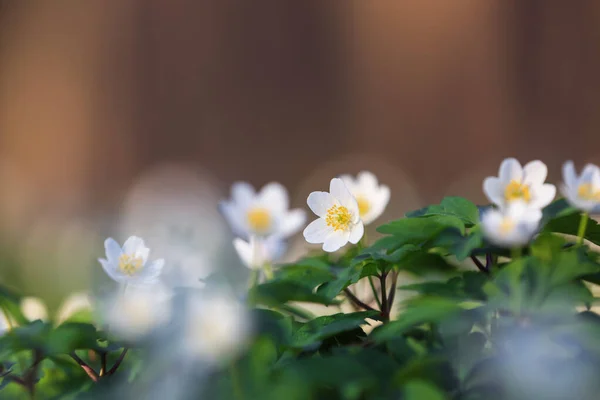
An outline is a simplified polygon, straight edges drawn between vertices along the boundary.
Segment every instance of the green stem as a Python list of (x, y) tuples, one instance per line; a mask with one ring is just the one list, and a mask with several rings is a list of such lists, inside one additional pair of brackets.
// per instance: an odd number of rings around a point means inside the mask
[(368, 279), (376, 302), (380, 310), (382, 309), (382, 307), (381, 302), (379, 298), (378, 293), (374, 285), (372, 278), (372, 276), (368, 276)]
[(263, 267), (264, 275), (265, 273), (265, 278), (268, 280), (272, 280), (274, 276), (273, 273), (272, 267), (270, 263), (265, 263)]
[(237, 368), (235, 361), (234, 360), (231, 364), (230, 369), (232, 385), (234, 394), (234, 398), (237, 400), (243, 400), (243, 393), (241, 389), (238, 371)]
[(577, 236), (578, 236), (577, 245), (580, 246), (583, 244), (585, 234), (588, 221), (589, 214), (587, 212), (583, 213), (582, 213)]
[(521, 257), (522, 252), (520, 247), (513, 247), (511, 250), (511, 256), (512, 260), (515, 260)]
[(252, 269), (250, 274), (249, 287), (250, 288), (251, 288), (257, 285), (259, 279), (259, 275), (260, 271), (256, 269)]

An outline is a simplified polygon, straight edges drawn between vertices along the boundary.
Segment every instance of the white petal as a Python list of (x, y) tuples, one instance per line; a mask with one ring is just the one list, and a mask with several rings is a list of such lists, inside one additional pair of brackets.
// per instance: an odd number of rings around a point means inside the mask
[(546, 179), (547, 175), (547, 166), (542, 161), (536, 160), (528, 163), (524, 166), (523, 171), (523, 183), (531, 185), (540, 185), (544, 183)]
[(483, 185), (483, 190), (485, 194), (490, 202), (499, 206), (504, 203), (504, 187), (501, 182), (499, 178), (493, 177), (489, 177), (484, 180)]
[(355, 244), (359, 242), (363, 236), (364, 234), (364, 226), (361, 220), (352, 229), (349, 236), (348, 241), (353, 244)]
[(280, 213), (285, 212), (289, 207), (289, 200), (287, 190), (280, 183), (272, 182), (263, 187), (258, 195), (258, 199), (259, 203), (270, 210)]
[(303, 234), (305, 238), (308, 243), (323, 243), (328, 236), (333, 232), (333, 229), (327, 225), (324, 219), (320, 218), (312, 222), (304, 229)]
[(358, 174), (357, 179), (358, 183), (360, 187), (364, 190), (372, 190), (378, 187), (378, 181), (375, 175), (372, 173), (368, 171), (362, 171)]
[(583, 182), (587, 183), (591, 183), (593, 180), (594, 175), (596, 174), (597, 168), (595, 165), (591, 164), (586, 164), (581, 174), (580, 181)]
[(141, 251), (146, 247), (143, 240), (139, 237), (135, 236), (130, 236), (125, 242), (123, 246), (123, 252), (126, 254), (133, 255), (138, 253), (138, 251)]
[(235, 203), (239, 206), (244, 208), (250, 205), (255, 199), (256, 195), (253, 186), (246, 182), (236, 182), (232, 185), (231, 192), (232, 198)]
[(283, 237), (288, 237), (293, 235), (297, 233), (306, 222), (306, 212), (301, 209), (294, 209), (287, 213), (282, 218), (280, 222), (279, 229), (279, 234)]
[(370, 210), (362, 217), (362, 221), (366, 226), (378, 218), (384, 211), (386, 207), (389, 202), (390, 196), (390, 191), (389, 187), (385, 185), (381, 185), (373, 198)]
[(251, 245), (243, 240), (236, 237), (233, 242), (234, 247), (238, 255), (245, 266), (250, 267), (252, 266), (253, 254), (253, 250)]
[(228, 202), (220, 202), (219, 209), (229, 224), (234, 234), (241, 237), (246, 238), (249, 236), (249, 230), (246, 217), (240, 207), (232, 203)]
[(147, 263), (150, 250), (149, 248), (145, 247), (141, 247), (140, 249), (139, 247), (135, 254), (135, 257), (139, 257), (142, 258), (142, 261), (144, 265)]
[(324, 251), (329, 252), (333, 252), (338, 250), (348, 242), (350, 232), (346, 231), (339, 230), (337, 231), (333, 231), (325, 240), (322, 247)]
[(111, 263), (116, 264), (122, 252), (121, 246), (112, 238), (107, 238), (104, 243), (107, 260)]
[(149, 263), (138, 273), (132, 276), (131, 284), (140, 284), (145, 285), (155, 283), (160, 275), (164, 266), (164, 259), (158, 259)]
[(533, 198), (529, 204), (530, 207), (535, 208), (543, 208), (550, 204), (554, 200), (556, 193), (556, 187), (551, 184), (545, 184), (540, 187), (536, 188), (534, 195), (533, 193)]
[(113, 264), (104, 259), (98, 259), (98, 260), (102, 266), (107, 275), (113, 280), (120, 283), (125, 281), (124, 280), (124, 276), (117, 270), (116, 265)]
[(521, 181), (523, 172), (520, 163), (514, 158), (506, 158), (502, 163), (499, 170), (499, 179), (503, 185), (510, 183), (510, 181), (514, 180)]
[(325, 192), (313, 192), (308, 196), (307, 203), (309, 207), (317, 216), (322, 217), (326, 215), (328, 209), (335, 205), (339, 203), (333, 195), (329, 193)]
[(330, 193), (338, 200), (341, 205), (346, 207), (350, 213), (358, 217), (359, 213), (358, 206), (355, 198), (350, 192), (342, 180), (338, 178), (333, 178), (330, 183)]
[(563, 180), (566, 187), (571, 188), (576, 188), (578, 179), (575, 169), (573, 161), (568, 161), (563, 164), (562, 173), (563, 171)]
[(355, 194), (355, 190), (357, 190), (358, 183), (357, 180), (355, 180), (353, 176), (348, 174), (343, 174), (345, 175), (340, 175), (339, 177), (344, 183), (348, 189), (352, 194)]

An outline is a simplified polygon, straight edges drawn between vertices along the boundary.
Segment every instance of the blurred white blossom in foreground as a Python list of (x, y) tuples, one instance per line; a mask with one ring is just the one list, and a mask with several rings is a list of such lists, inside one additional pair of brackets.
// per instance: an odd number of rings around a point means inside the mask
[(539, 228), (539, 224), (542, 217), (542, 212), (538, 209), (529, 208), (520, 201), (511, 205), (506, 209), (502, 210), (492, 209), (485, 212), (481, 217), (482, 229), (485, 237), (494, 244), (503, 247), (513, 247), (526, 245), (532, 238)]
[(585, 212), (592, 212), (600, 206), (600, 168), (592, 164), (587, 164), (579, 176), (576, 173), (574, 165), (572, 161), (568, 161), (563, 166), (563, 179), (564, 183), (561, 190), (570, 205)]

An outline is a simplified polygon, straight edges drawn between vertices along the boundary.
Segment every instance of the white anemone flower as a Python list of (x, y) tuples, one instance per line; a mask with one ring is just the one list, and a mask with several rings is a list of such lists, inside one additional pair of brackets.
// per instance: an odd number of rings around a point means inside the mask
[(303, 232), (306, 241), (310, 243), (323, 243), (322, 249), (327, 252), (333, 252), (338, 250), (349, 242), (355, 244), (359, 242), (364, 233), (364, 226), (361, 219), (357, 202), (342, 180), (338, 178), (333, 178), (330, 183), (330, 192), (312, 192), (308, 197), (307, 202), (309, 207), (319, 218), (308, 225)]
[(557, 188), (553, 185), (544, 183), (547, 175), (547, 167), (543, 162), (536, 160), (528, 163), (523, 167), (515, 158), (507, 158), (501, 164), (498, 177), (489, 177), (484, 180), (483, 189), (486, 195), (491, 202), (502, 208), (508, 207), (512, 202), (519, 201), (525, 203), (528, 207), (541, 209), (551, 203), (555, 196)]
[(271, 264), (277, 261), (283, 254), (285, 250), (285, 243), (277, 237), (259, 238), (261, 237), (251, 236), (249, 242), (247, 242), (239, 238), (234, 239), (233, 244), (243, 264), (249, 268), (255, 270), (263, 268), (267, 264)]
[(49, 319), (48, 310), (45, 303), (41, 299), (37, 297), (33, 297), (29, 296), (21, 299), (20, 304), (21, 311), (26, 318), (31, 321), (39, 320), (46, 321)]
[(90, 297), (87, 293), (81, 292), (77, 292), (69, 295), (62, 303), (56, 313), (56, 317), (55, 319), (57, 324), (60, 324), (68, 320), (76, 314), (85, 311), (92, 311), (92, 303)]
[(368, 225), (380, 216), (386, 208), (390, 198), (390, 190), (388, 186), (384, 185), (380, 185), (375, 175), (367, 171), (362, 171), (357, 175), (356, 179), (349, 175), (345, 175), (341, 176), (348, 189), (355, 198), (357, 202), (361, 219), (365, 225)]
[(572, 161), (568, 161), (563, 166), (563, 177), (564, 183), (561, 188), (562, 192), (569, 204), (576, 208), (585, 212), (590, 212), (596, 209), (600, 206), (600, 168), (592, 164), (587, 164), (582, 171), (581, 175), (577, 176), (574, 165)]
[(518, 202), (503, 210), (492, 209), (486, 212), (482, 216), (482, 228), (485, 237), (492, 243), (499, 246), (509, 248), (526, 245), (532, 238), (538, 230), (542, 214), (541, 210), (527, 207), (524, 202)]
[(213, 293), (205, 293), (197, 292), (188, 296), (183, 334), (183, 350), (187, 356), (207, 362), (212, 363), (226, 360), (236, 355), (244, 346), (251, 330), (251, 321), (245, 306), (233, 297), (221, 292)]
[(107, 259), (98, 259), (103, 268), (110, 278), (121, 284), (144, 285), (156, 282), (162, 270), (164, 263), (164, 259), (158, 259), (151, 262), (148, 261), (149, 249), (145, 245), (143, 239), (135, 236), (132, 236), (127, 239), (122, 248), (114, 239), (110, 238), (106, 239), (105, 244), (106, 255)]
[(237, 182), (231, 188), (231, 199), (220, 203), (220, 208), (235, 234), (246, 239), (253, 235), (262, 236), (275, 236), (286, 238), (296, 233), (304, 225), (306, 217), (305, 211), (301, 209), (289, 210), (289, 200), (287, 191), (281, 184), (273, 182), (266, 185), (257, 193), (249, 183), (243, 182)]
[(127, 287), (125, 291), (115, 291), (100, 301), (96, 308), (101, 313), (100, 317), (108, 326), (111, 331), (126, 340), (133, 340), (144, 337), (157, 328), (169, 322), (171, 314), (171, 303), (172, 293), (161, 284), (139, 287)]

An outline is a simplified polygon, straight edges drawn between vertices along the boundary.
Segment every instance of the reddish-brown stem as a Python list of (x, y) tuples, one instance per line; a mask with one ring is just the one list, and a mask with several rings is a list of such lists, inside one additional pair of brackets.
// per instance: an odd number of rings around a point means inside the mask
[(382, 318), (385, 322), (389, 320), (388, 296), (386, 288), (386, 284), (387, 272), (383, 272), (380, 277), (381, 295), (382, 306), (381, 307), (381, 314)]
[(345, 291), (344, 292), (349, 299), (355, 304), (360, 307), (366, 310), (370, 311), (374, 310), (374, 308), (365, 303), (360, 300), (347, 288), (343, 290)]
[(93, 382), (97, 382), (99, 378), (99, 376), (94, 369), (90, 366), (78, 356), (73, 351), (70, 355), (84, 371), (90, 378)]
[(127, 347), (126, 349), (125, 347), (119, 356), (119, 357), (113, 366), (108, 372), (107, 375), (111, 375), (115, 373), (121, 364), (128, 351)]
[(399, 273), (398, 271), (393, 271), (392, 274), (392, 284), (387, 303), (389, 308), (388, 313), (391, 313), (391, 309), (392, 309), (396, 293), (397, 282)]

